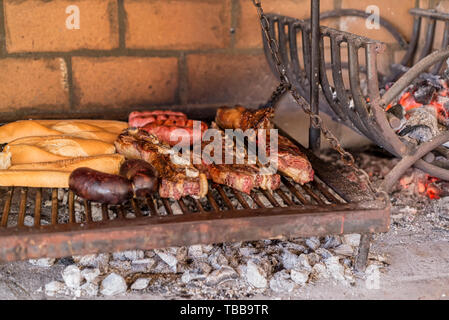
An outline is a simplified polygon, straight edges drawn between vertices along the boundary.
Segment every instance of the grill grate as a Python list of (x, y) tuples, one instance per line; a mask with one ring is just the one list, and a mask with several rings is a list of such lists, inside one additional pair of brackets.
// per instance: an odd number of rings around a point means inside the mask
[(45, 257), (55, 257), (133, 249), (147, 249), (205, 243), (217, 243), (221, 242), (349, 233), (384, 232), (389, 229), (389, 205), (368, 193), (366, 188), (347, 178), (350, 174), (324, 162), (305, 149), (301, 148), (313, 165), (316, 175), (315, 181), (302, 186), (285, 177), (281, 181), (281, 188), (272, 192), (257, 190), (248, 195), (221, 185), (211, 184), (207, 196), (201, 199), (183, 198), (178, 201), (163, 199), (156, 195), (141, 199), (134, 199), (121, 205), (108, 205), (91, 202), (78, 197), (68, 190), (56, 189), (11, 187), (0, 189), (0, 262)]
[[(253, 191), (250, 196), (225, 186), (212, 184), (206, 198), (199, 200), (191, 197), (183, 198), (177, 201), (167, 199), (163, 199), (158, 196), (151, 196), (144, 199), (134, 199), (121, 205), (109, 205), (96, 203), (78, 198), (73, 192), (66, 189), (52, 189), (12, 187), (0, 189), (2, 210), (1, 217), (1, 230), (15, 227), (24, 228), (50, 227), (55, 225), (90, 224), (113, 220), (124, 220), (148, 217), (162, 217), (183, 214), (217, 213), (244, 209), (254, 210), (274, 208), (301, 207), (308, 205), (342, 204), (347, 202), (330, 189), (318, 178), (311, 183), (301, 186), (286, 178), (282, 178), (281, 188), (271, 193), (265, 190)], [(17, 209), (11, 204), (18, 203)]]

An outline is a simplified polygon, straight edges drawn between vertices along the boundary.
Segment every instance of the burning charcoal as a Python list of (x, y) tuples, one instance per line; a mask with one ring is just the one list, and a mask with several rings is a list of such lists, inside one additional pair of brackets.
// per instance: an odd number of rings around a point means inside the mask
[(400, 137), (401, 136), (407, 136), (413, 139), (417, 140), (421, 142), (425, 142), (431, 140), (433, 137), (431, 128), (425, 125), (408, 126), (408, 124), (403, 130), (399, 132)]
[(413, 94), (414, 99), (419, 103), (426, 105), (430, 104), (431, 100), (432, 100), (434, 95), (437, 90), (438, 89), (431, 85), (427, 82), (422, 82), (424, 83), (419, 84), (417, 89)]

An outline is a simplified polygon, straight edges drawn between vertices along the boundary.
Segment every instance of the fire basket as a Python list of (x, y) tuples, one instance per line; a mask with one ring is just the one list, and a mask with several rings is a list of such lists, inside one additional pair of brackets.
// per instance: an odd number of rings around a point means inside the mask
[[(406, 170), (413, 165), (434, 177), (449, 181), (449, 171), (420, 159), (425, 155), (449, 140), (449, 132), (444, 133), (428, 142), (417, 146), (408, 144), (399, 137), (394, 129), (398, 119), (385, 111), (387, 106), (395, 100), (423, 72), (438, 72), (449, 55), (449, 48), (446, 48), (448, 39), (447, 35), (449, 15), (418, 9), (414, 9), (410, 12), (416, 16), (415, 21), (414, 34), (407, 53), (402, 62), (405, 67), (411, 65), (415, 54), (423, 17), (427, 17), (431, 20), (427, 33), (428, 37), (418, 62), (399, 78), (385, 94), (381, 95), (377, 65), (377, 57), (385, 48), (383, 43), (361, 36), (327, 27), (321, 26), (318, 34), (314, 38), (309, 21), (273, 14), (266, 15), (271, 37), (278, 43), (280, 59), (279, 63), (273, 58), (269, 40), (263, 36), (266, 56), (274, 73), (278, 75), (278, 64), (284, 67), (292, 86), (302, 95), (310, 101), (311, 79), (310, 69), (303, 67), (319, 63), (319, 82), (322, 94), (320, 98), (320, 108), (329, 107), (342, 123), (360, 133), (402, 160), (398, 166), (385, 178), (382, 187), (387, 192)], [(444, 48), (431, 54), (436, 20), (446, 21)], [(332, 83), (326, 69), (325, 40), (330, 43), (330, 48)], [(347, 48), (348, 64), (343, 63), (341, 52), (342, 48)], [(345, 85), (343, 76), (345, 67), (349, 70), (349, 86)], [(325, 15), (325, 17), (333, 17), (354, 12), (343, 11)], [(319, 43), (319, 55), (312, 54), (313, 42)], [(362, 86), (360, 74), (366, 73), (365, 81), (366, 85)], [(302, 39), (302, 52), (299, 53), (297, 39)], [(361, 68), (361, 56), (366, 60), (366, 69)], [(401, 74), (395, 71), (388, 79), (394, 79)], [(396, 31), (395, 35), (401, 39)]]

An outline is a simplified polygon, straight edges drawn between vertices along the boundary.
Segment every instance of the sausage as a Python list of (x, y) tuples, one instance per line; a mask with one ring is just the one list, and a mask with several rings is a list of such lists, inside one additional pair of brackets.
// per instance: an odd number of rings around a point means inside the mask
[(134, 194), (137, 197), (144, 197), (147, 195), (155, 193), (158, 189), (159, 183), (159, 175), (156, 169), (149, 163), (143, 160), (135, 159), (131, 159), (133, 160), (128, 160), (123, 163), (120, 169), (120, 175), (131, 181)]
[(120, 204), (133, 197), (132, 183), (124, 177), (117, 175), (103, 173), (89, 168), (78, 168), (72, 172), (69, 178), (69, 188), (77, 195), (87, 200), (90, 200), (96, 202), (108, 204)]

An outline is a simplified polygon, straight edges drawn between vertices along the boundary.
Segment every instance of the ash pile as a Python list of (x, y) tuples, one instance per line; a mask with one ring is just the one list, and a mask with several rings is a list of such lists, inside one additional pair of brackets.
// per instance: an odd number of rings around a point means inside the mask
[[(387, 266), (386, 258), (381, 255), (371, 253), (368, 267), (364, 275), (355, 275), (352, 270), (361, 235), (352, 235), (303, 238), (284, 240), (268, 240), (249, 242), (228, 243), (213, 245), (198, 245), (145, 251), (137, 250), (105, 254), (78, 256), (62, 259), (66, 266), (59, 279), (46, 284), (40, 290), (49, 297), (63, 297), (86, 298), (121, 295), (133, 293), (156, 295), (169, 298), (228, 299), (248, 298), (260, 294), (300, 294), (304, 287), (321, 281), (325, 281), (350, 287), (371, 274), (378, 273)], [(44, 268), (60, 262), (54, 259), (29, 260), (29, 262)]]

